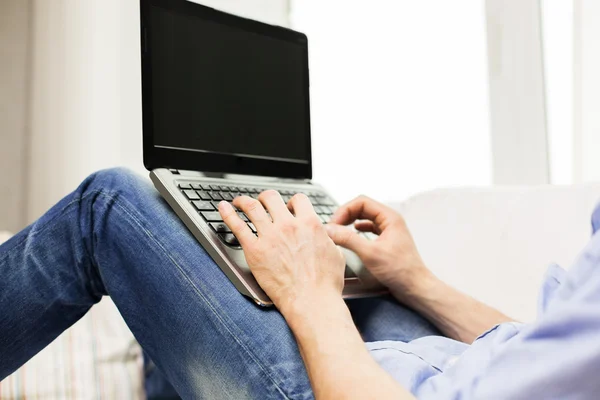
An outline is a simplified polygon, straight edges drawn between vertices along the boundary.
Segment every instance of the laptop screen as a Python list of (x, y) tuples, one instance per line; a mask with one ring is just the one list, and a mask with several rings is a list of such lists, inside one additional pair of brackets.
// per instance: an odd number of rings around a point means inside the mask
[(240, 167), (256, 165), (253, 161), (266, 163), (273, 162), (308, 166), (310, 162), (310, 126), (308, 92), (308, 69), (307, 46), (305, 37), (272, 34), (282, 29), (232, 16), (197, 5), (187, 6), (189, 10), (167, 8), (152, 3), (146, 15), (148, 30), (145, 34), (151, 80), (151, 103), (144, 103), (144, 114), (151, 105), (151, 121), (145, 120), (144, 131), (151, 124), (154, 148), (158, 150), (193, 153), (200, 169), (208, 171), (246, 173), (244, 168), (211, 167), (203, 160), (237, 159)]

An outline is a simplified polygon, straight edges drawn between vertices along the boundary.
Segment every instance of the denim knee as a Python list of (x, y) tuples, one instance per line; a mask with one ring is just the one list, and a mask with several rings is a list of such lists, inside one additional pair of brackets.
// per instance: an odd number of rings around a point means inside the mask
[(123, 167), (117, 167), (115, 168), (105, 169), (96, 172), (87, 177), (81, 185), (80, 188), (81, 191), (94, 191), (118, 194), (133, 190), (134, 191), (138, 191), (148, 186), (148, 182), (143, 179), (144, 178), (131, 170)]

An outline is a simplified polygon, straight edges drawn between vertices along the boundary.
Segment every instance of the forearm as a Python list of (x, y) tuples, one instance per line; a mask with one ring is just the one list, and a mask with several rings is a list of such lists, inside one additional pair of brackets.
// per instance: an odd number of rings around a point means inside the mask
[(283, 313), (297, 339), (302, 357), (305, 363), (316, 399), (344, 399), (349, 398), (372, 399), (412, 399), (413, 397), (387, 374), (373, 359), (369, 353), (353, 322), (347, 307), (339, 295), (328, 298), (319, 297), (318, 301), (298, 302), (294, 305), (295, 310)]
[(512, 321), (512, 319), (493, 308), (447, 285), (432, 274), (420, 279), (408, 289), (391, 289), (392, 294), (401, 302), (417, 311), (435, 325), (448, 337), (468, 343), (472, 343), (476, 338), (487, 330), (500, 323)]

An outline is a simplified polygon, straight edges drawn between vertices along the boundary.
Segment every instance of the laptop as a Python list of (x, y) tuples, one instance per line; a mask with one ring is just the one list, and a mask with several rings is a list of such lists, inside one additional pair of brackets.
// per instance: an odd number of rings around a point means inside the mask
[[(311, 181), (312, 173), (309, 86), (308, 40), (302, 33), (224, 13), (205, 6), (183, 0), (141, 0), (142, 95), (143, 99), (143, 147), (144, 163), (156, 188), (195, 237), (240, 292), (263, 307), (273, 304), (252, 276), (239, 243), (220, 217), (217, 207), (220, 201), (232, 201), (236, 196), (247, 195), (256, 198), (263, 190), (276, 189), (286, 202), (296, 193), (306, 193), (323, 223), (328, 223), (337, 204), (323, 187)], [(344, 298), (354, 298), (378, 295), (386, 291), (368, 271), (354, 253), (345, 250), (346, 261)], [(239, 212), (240, 217), (256, 230), (245, 214)]]

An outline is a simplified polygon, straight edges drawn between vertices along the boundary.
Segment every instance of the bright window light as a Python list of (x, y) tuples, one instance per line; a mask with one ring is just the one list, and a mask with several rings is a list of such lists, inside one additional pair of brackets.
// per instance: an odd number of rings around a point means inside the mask
[(471, 185), (487, 185), (491, 183), (491, 159), (485, 19), (484, 2), (435, 0), (372, 0), (368, 2), (343, 0), (300, 0), (291, 2), (291, 26), (308, 34), (310, 49), (314, 179), (326, 186), (339, 201), (346, 201), (362, 192), (383, 201), (401, 200), (418, 192), (442, 186)]

